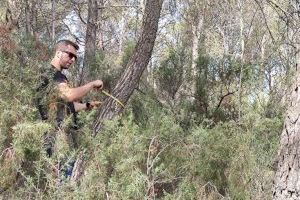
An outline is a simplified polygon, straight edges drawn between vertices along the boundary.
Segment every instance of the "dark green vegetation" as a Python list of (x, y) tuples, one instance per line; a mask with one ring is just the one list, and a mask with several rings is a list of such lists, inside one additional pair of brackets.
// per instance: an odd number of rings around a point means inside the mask
[[(299, 74), (299, 35), (300, 25), (298, 0), (263, 1), (243, 0), (232, 1), (212, 0), (132, 0), (124, 1), (84, 0), (76, 1), (54, 0), (0, 0), (0, 199), (153, 199), (272, 199), (273, 181), (279, 199), (297, 198), (300, 189), (294, 181), (298, 179), (298, 138)], [(48, 159), (43, 146), (45, 132), (53, 132), (53, 121), (44, 122), (38, 121), (34, 100), (36, 86), (39, 82), (40, 68), (49, 66), (53, 44), (66, 35), (76, 37), (82, 48), (75, 65), (68, 70), (67, 77), (75, 87), (96, 79), (103, 79), (105, 90), (117, 97), (126, 105), (124, 110), (110, 98), (95, 90), (82, 100), (101, 100), (104, 104), (97, 110), (79, 113), (80, 128), (75, 136), (79, 148), (71, 149), (64, 131), (57, 133), (54, 155)], [(78, 161), (72, 177), (64, 177), (74, 160)], [(58, 161), (64, 171), (57, 175)], [(283, 128), (284, 116), (288, 108), (288, 112)]]
[[(37, 43), (32, 39), (16, 35), (13, 40), (16, 48), (0, 52), (0, 153), (0, 186), (1, 196), (5, 199), (151, 199), (216, 199), (224, 197), (235, 199), (270, 199), (275, 159), (282, 127), (282, 105), (275, 97), (259, 90), (257, 86), (263, 84), (256, 65), (241, 64), (238, 60), (228, 59), (226, 66), (221, 71), (217, 62), (221, 62), (200, 53), (196, 66), (197, 78), (187, 76), (180, 66), (187, 62), (183, 51), (170, 50), (156, 68), (154, 75), (157, 87), (153, 88), (147, 84), (144, 76), (141, 82), (139, 90), (136, 90), (122, 115), (107, 122), (103, 131), (93, 138), (91, 129), (95, 112), (81, 113), (80, 118), (82, 126), (78, 133), (79, 148), (75, 150), (69, 149), (62, 134), (57, 136), (57, 150), (55, 156), (48, 158), (43, 148), (43, 133), (52, 130), (51, 124), (37, 120), (35, 107), (33, 103), (34, 87), (38, 81), (38, 69), (48, 63), (37, 57), (41, 53), (33, 46)], [(57, 183), (53, 170), (55, 162), (64, 154), (70, 155), (66, 160), (78, 155), (79, 150), (84, 154), (84, 171), (79, 183), (61, 178), (61, 183)], [(94, 77), (106, 75), (116, 81), (119, 71), (110, 72), (106, 68), (111, 58), (100, 53), (97, 57), (102, 64), (102, 70), (95, 71)], [(232, 94), (221, 96), (217, 95), (224, 85), (229, 88), (238, 88), (240, 67), (245, 67), (243, 79), (243, 98), (239, 98), (237, 90), (231, 90)], [(188, 86), (195, 84), (196, 91), (194, 97), (176, 96), (182, 83)], [(124, 54), (123, 62), (125, 62), (133, 47), (130, 43)], [(92, 98), (105, 98), (97, 93)], [(22, 55), (15, 52), (22, 51)]]

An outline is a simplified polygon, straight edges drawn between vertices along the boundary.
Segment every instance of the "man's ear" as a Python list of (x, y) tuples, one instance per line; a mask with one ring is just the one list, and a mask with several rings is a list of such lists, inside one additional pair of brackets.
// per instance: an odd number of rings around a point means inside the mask
[(56, 51), (55, 56), (55, 57), (60, 58), (61, 56), (61, 51)]

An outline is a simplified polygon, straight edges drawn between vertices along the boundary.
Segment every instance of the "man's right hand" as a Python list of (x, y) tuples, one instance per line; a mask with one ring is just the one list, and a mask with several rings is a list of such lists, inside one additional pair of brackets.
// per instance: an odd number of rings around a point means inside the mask
[(90, 82), (82, 86), (74, 88), (70, 88), (67, 83), (60, 83), (59, 82), (58, 87), (60, 94), (61, 98), (65, 100), (67, 102), (72, 102), (81, 100), (81, 98), (85, 96), (91, 89), (103, 89), (103, 82), (100, 80), (96, 80), (91, 82)]
[(89, 102), (91, 107), (94, 108), (96, 108), (100, 106), (102, 102), (98, 101), (93, 101)]
[(94, 89), (102, 89), (103, 87), (103, 82), (100, 80), (96, 80), (92, 82), (91, 82)]

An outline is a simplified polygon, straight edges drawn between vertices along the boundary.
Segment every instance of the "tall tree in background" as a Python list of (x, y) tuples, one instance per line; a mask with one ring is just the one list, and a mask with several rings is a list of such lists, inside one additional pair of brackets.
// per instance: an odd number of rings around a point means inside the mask
[(191, 23), (192, 45), (192, 57), (191, 72), (192, 81), (191, 86), (186, 86), (188, 87), (192, 87), (191, 90), (191, 95), (194, 96), (196, 95), (196, 86), (197, 68), (196, 70), (197, 61), (199, 54), (200, 38), (201, 33), (202, 35), (203, 29), (202, 31), (204, 19), (204, 9), (205, 5), (201, 5), (205, 3), (206, 2), (195, 1), (193, 2), (189, 2), (191, 11), (190, 13)]
[(32, 1), (25, 0), (25, 15), (26, 27), (25, 25), (26, 34), (27, 36), (31, 35), (32, 36), (36, 36), (37, 33), (38, 35), (37, 24), (38, 17), (37, 8), (37, 1), (34, 0)]
[(53, 42), (55, 39), (55, 25), (56, 9), (56, 0), (51, 0), (51, 23), (52, 21), (51, 26), (52, 24), (51, 29), (51, 38)]
[[(142, 32), (140, 36), (134, 52), (128, 63), (124, 72), (113, 90), (112, 94), (125, 104), (126, 104), (130, 97), (133, 92), (138, 85), (140, 78), (150, 59), (155, 41), (158, 27), (158, 23), (162, 6), (163, 0), (149, 0), (146, 2), (143, 20)], [(97, 116), (94, 127), (94, 134), (96, 134), (101, 130), (103, 119), (111, 119), (123, 110), (113, 99), (109, 98), (104, 101), (104, 102), (97, 114)]]
[(13, 17), (11, 11), (9, 7), (10, 6), (8, 6), (3, 3), (2, 2), (3, 6), (1, 6), (1, 4), (0, 3), (1, 8), (0, 6), (0, 23), (1, 25), (5, 25), (9, 28), (10, 28), (15, 25), (16, 26), (18, 22), (16, 19), (14, 22)]
[(88, 67), (89, 69), (95, 62), (96, 42), (96, 36), (98, 25), (97, 27), (98, 15), (98, 5), (97, 0), (88, 0), (88, 15), (86, 31), (85, 48), (84, 61), (83, 65), (83, 69), (85, 69), (85, 71), (88, 71)]

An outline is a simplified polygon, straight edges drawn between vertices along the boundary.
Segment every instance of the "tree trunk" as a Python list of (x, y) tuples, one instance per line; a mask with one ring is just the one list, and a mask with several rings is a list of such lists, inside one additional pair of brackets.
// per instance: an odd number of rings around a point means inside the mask
[[(300, 76), (299, 63), (298, 63), (295, 82), (292, 88), (293, 90), (291, 98), (291, 102), (285, 119), (283, 132), (282, 132), (278, 157), (278, 166), (275, 178), (274, 184), (273, 199), (283, 200), (296, 199), (300, 199), (300, 135), (300, 87)], [(298, 54), (297, 63), (300, 58)]]
[(89, 0), (88, 3), (88, 16), (86, 32), (85, 47), (84, 61), (83, 66), (83, 70), (88, 71), (89, 71), (89, 69), (95, 62), (96, 42), (97, 25), (98, 15), (98, 9), (97, 0)]
[(38, 24), (37, 19), (37, 1), (31, 0), (31, 9), (30, 13), (31, 13), (30, 19), (31, 23), (32, 36), (37, 37), (38, 37), (37, 22)]
[[(163, 0), (148, 0), (146, 3), (143, 20), (142, 31), (135, 49), (133, 54), (128, 63), (125, 70), (112, 92), (113, 96), (117, 98), (124, 104), (126, 104), (132, 94), (134, 90), (138, 85), (141, 76), (149, 61), (150, 60), (155, 41), (158, 27), (158, 22), (160, 17), (160, 13), (162, 6)], [(112, 119), (116, 115), (120, 113), (124, 109), (117, 104), (112, 98), (107, 98), (103, 103), (100, 109), (97, 114), (97, 117), (94, 124), (94, 135), (100, 131), (102, 127), (102, 123), (104, 119)]]
[(243, 11), (243, 2), (240, 1), (238, 2), (239, 6), (240, 30), (240, 45), (241, 50), (240, 54), (241, 64), (239, 80), (238, 91), (238, 96), (239, 100), (238, 107), (238, 122), (240, 122), (242, 109), (242, 91), (243, 93), (242, 86), (243, 73), (244, 63), (244, 55), (245, 45), (244, 32), (244, 28)]
[[(98, 22), (98, 30), (101, 30), (99, 31), (98, 32), (98, 41), (97, 48), (103, 50), (103, 51), (105, 50), (104, 47), (104, 35), (102, 29), (102, 23), (101, 23)], [(101, 22), (102, 22), (103, 17), (103, 13), (101, 9), (98, 16), (98, 18), (100, 21)], [(104, 2), (105, 1), (102, 0), (98, 1), (100, 7), (104, 7)]]
[[(195, 97), (197, 92), (197, 85), (196, 80), (198, 72), (197, 71), (197, 60), (199, 56), (199, 45), (200, 35), (202, 30), (204, 18), (201, 14), (198, 14), (193, 24), (192, 25), (192, 36), (193, 34), (192, 43), (192, 55), (191, 74), (191, 86), (192, 84), (191, 93), (192, 97)], [(187, 87), (189, 87), (188, 85)]]
[[(277, 158), (276, 158), (278, 162), (277, 169), (274, 180), (273, 199), (280, 200), (282, 199), (287, 200), (296, 199), (300, 199), (300, 68), (300, 52), (299, 54), (300, 47), (299, 43), (300, 39), (298, 30), (299, 22), (295, 26), (286, 24), (290, 27), (288, 27), (287, 32), (287, 38), (292, 41), (295, 47), (294, 51), (297, 52), (296, 54), (290, 53), (291, 55), (295, 55), (296, 66), (295, 75), (294, 81), (292, 86), (290, 87), (291, 91), (291, 95), (289, 97), (289, 102), (287, 111), (284, 123), (284, 127), (282, 132), (280, 141), (280, 145)], [(298, 1), (290, 1), (294, 8), (289, 10), (294, 13), (295, 8), (298, 8)], [(299, 21), (299, 15), (295, 16), (296, 15), (292, 16)]]
[(30, 12), (30, 8), (29, 1), (27, 0), (25, 0), (25, 23), (26, 21), (25, 31), (27, 36), (31, 35), (32, 28), (31, 27), (30, 14), (31, 16)]

